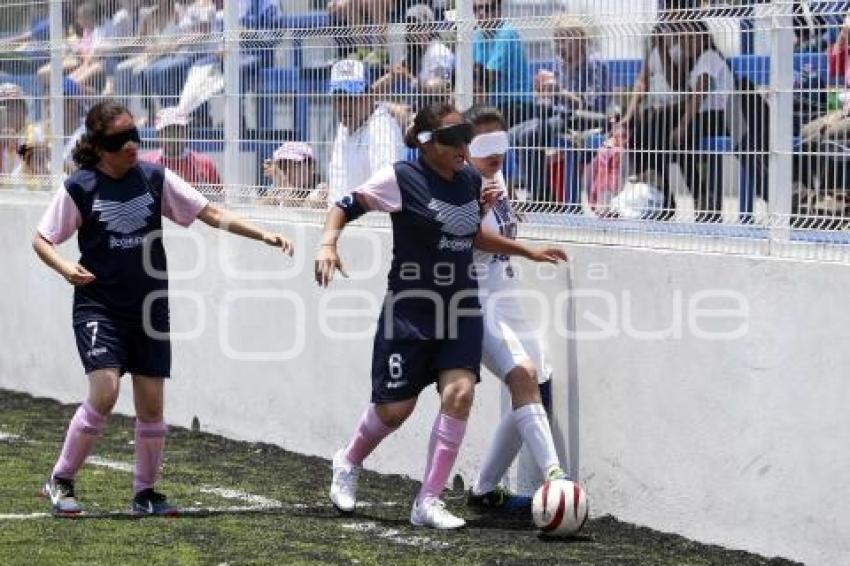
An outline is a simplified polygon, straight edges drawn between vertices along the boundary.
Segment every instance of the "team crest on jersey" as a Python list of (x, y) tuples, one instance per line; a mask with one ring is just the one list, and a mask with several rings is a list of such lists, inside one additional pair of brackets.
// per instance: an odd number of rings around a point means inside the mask
[(468, 236), (476, 232), (480, 220), (479, 216), (480, 210), (477, 202), (471, 201), (461, 206), (453, 205), (440, 200), (432, 198), (427, 207), (436, 212), (436, 219), (443, 224), (443, 231), (454, 236)]
[(150, 207), (154, 202), (153, 198), (148, 192), (126, 202), (103, 200), (95, 200), (92, 210), (100, 212), (100, 221), (105, 223), (107, 230), (122, 234), (132, 234), (145, 227), (149, 218), (152, 214)]

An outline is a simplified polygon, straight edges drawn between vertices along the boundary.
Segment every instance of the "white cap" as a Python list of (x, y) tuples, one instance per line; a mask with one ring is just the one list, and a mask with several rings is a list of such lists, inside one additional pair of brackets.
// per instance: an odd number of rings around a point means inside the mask
[(343, 59), (334, 64), (331, 70), (331, 74), (329, 88), (331, 94), (345, 93), (346, 94), (362, 94), (367, 90), (368, 84), (367, 72), (365, 64), (361, 61), (353, 59)]
[(314, 159), (312, 147), (308, 144), (303, 142), (290, 142), (283, 143), (273, 154), (273, 161), (279, 161), (283, 160), (299, 162)]
[(171, 126), (187, 126), (189, 123), (189, 117), (176, 107), (168, 107), (160, 110), (157, 114), (155, 124), (155, 129), (159, 131)]

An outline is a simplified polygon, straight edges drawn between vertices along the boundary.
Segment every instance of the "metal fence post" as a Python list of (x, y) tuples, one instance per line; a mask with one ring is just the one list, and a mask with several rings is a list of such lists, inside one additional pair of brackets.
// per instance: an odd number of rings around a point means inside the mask
[(238, 191), (241, 169), (239, 164), (240, 136), (240, 74), (239, 70), (240, 48), (239, 39), (240, 35), (238, 1), (224, 2), (224, 88), (225, 94), (224, 117), (224, 162), (223, 181), (225, 185), (225, 202), (230, 203), (240, 201)]
[(64, 171), (64, 161), (63, 157), (64, 137), (63, 74), (64, 37), (62, 17), (62, 0), (51, 0), (49, 4), (50, 70), (50, 83), (48, 100), (50, 117), (50, 130), (51, 134), (50, 143), (50, 160), (51, 188), (59, 183)]
[(457, 107), (463, 111), (472, 106), (474, 85), (473, 70), (473, 44), (472, 40), (475, 20), (472, 5), (472, 0), (458, 0), (456, 7), (457, 51), (455, 75), (456, 79), (456, 91), (455, 95)]
[(773, 0), (771, 15), (770, 103), (771, 108), (770, 119), (769, 193), (768, 204), (771, 219), (770, 238), (771, 253), (775, 253), (775, 247), (790, 240), (790, 220), (792, 196), (793, 104), (794, 68), (794, 36), (792, 12), (792, 3), (788, 0)]

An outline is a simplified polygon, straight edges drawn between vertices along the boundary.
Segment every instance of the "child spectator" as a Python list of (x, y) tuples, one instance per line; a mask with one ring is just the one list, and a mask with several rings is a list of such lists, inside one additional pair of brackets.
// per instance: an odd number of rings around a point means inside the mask
[(208, 156), (190, 149), (187, 143), (189, 118), (181, 113), (175, 108), (165, 108), (158, 113), (155, 127), (160, 148), (151, 152), (145, 152), (140, 155), (140, 159), (147, 162), (164, 166), (173, 171), (201, 192), (210, 195), (221, 195), (223, 189), (219, 175), (213, 160)]

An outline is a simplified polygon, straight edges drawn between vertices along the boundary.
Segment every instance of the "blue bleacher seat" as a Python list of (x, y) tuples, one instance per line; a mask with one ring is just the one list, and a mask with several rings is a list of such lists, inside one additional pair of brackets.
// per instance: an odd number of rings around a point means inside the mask
[[(741, 55), (729, 59), (730, 66), (737, 76), (748, 78), (755, 86), (768, 86), (770, 82), (770, 57), (763, 55)], [(831, 80), (828, 74), (828, 56), (824, 53), (794, 53), (793, 67), (795, 74), (804, 71), (819, 74), (823, 84), (829, 84)]]
[[(313, 87), (302, 80), (302, 70), (293, 68), (289, 69), (272, 68), (261, 70), (260, 93), (264, 95), (295, 95), (294, 123), (296, 139), (307, 140), (309, 135), (309, 108), (307, 96), (297, 96), (317, 91), (305, 90)], [(275, 98), (268, 96), (261, 96), (258, 101), (258, 131), (267, 131), (274, 130), (273, 118)]]
[(299, 32), (313, 32), (318, 28), (326, 27), (330, 25), (330, 19), (326, 11), (311, 11), (309, 12), (291, 14), (284, 16), (281, 20), (281, 28), (297, 34)]
[(630, 89), (634, 84), (642, 68), (643, 61), (639, 59), (616, 59), (606, 61), (608, 75), (611, 86), (615, 89)]
[(287, 69), (271, 68), (262, 70), (261, 79), (261, 91), (265, 94), (291, 94), (298, 93), (301, 87), (300, 80), (300, 72), (296, 69)]

